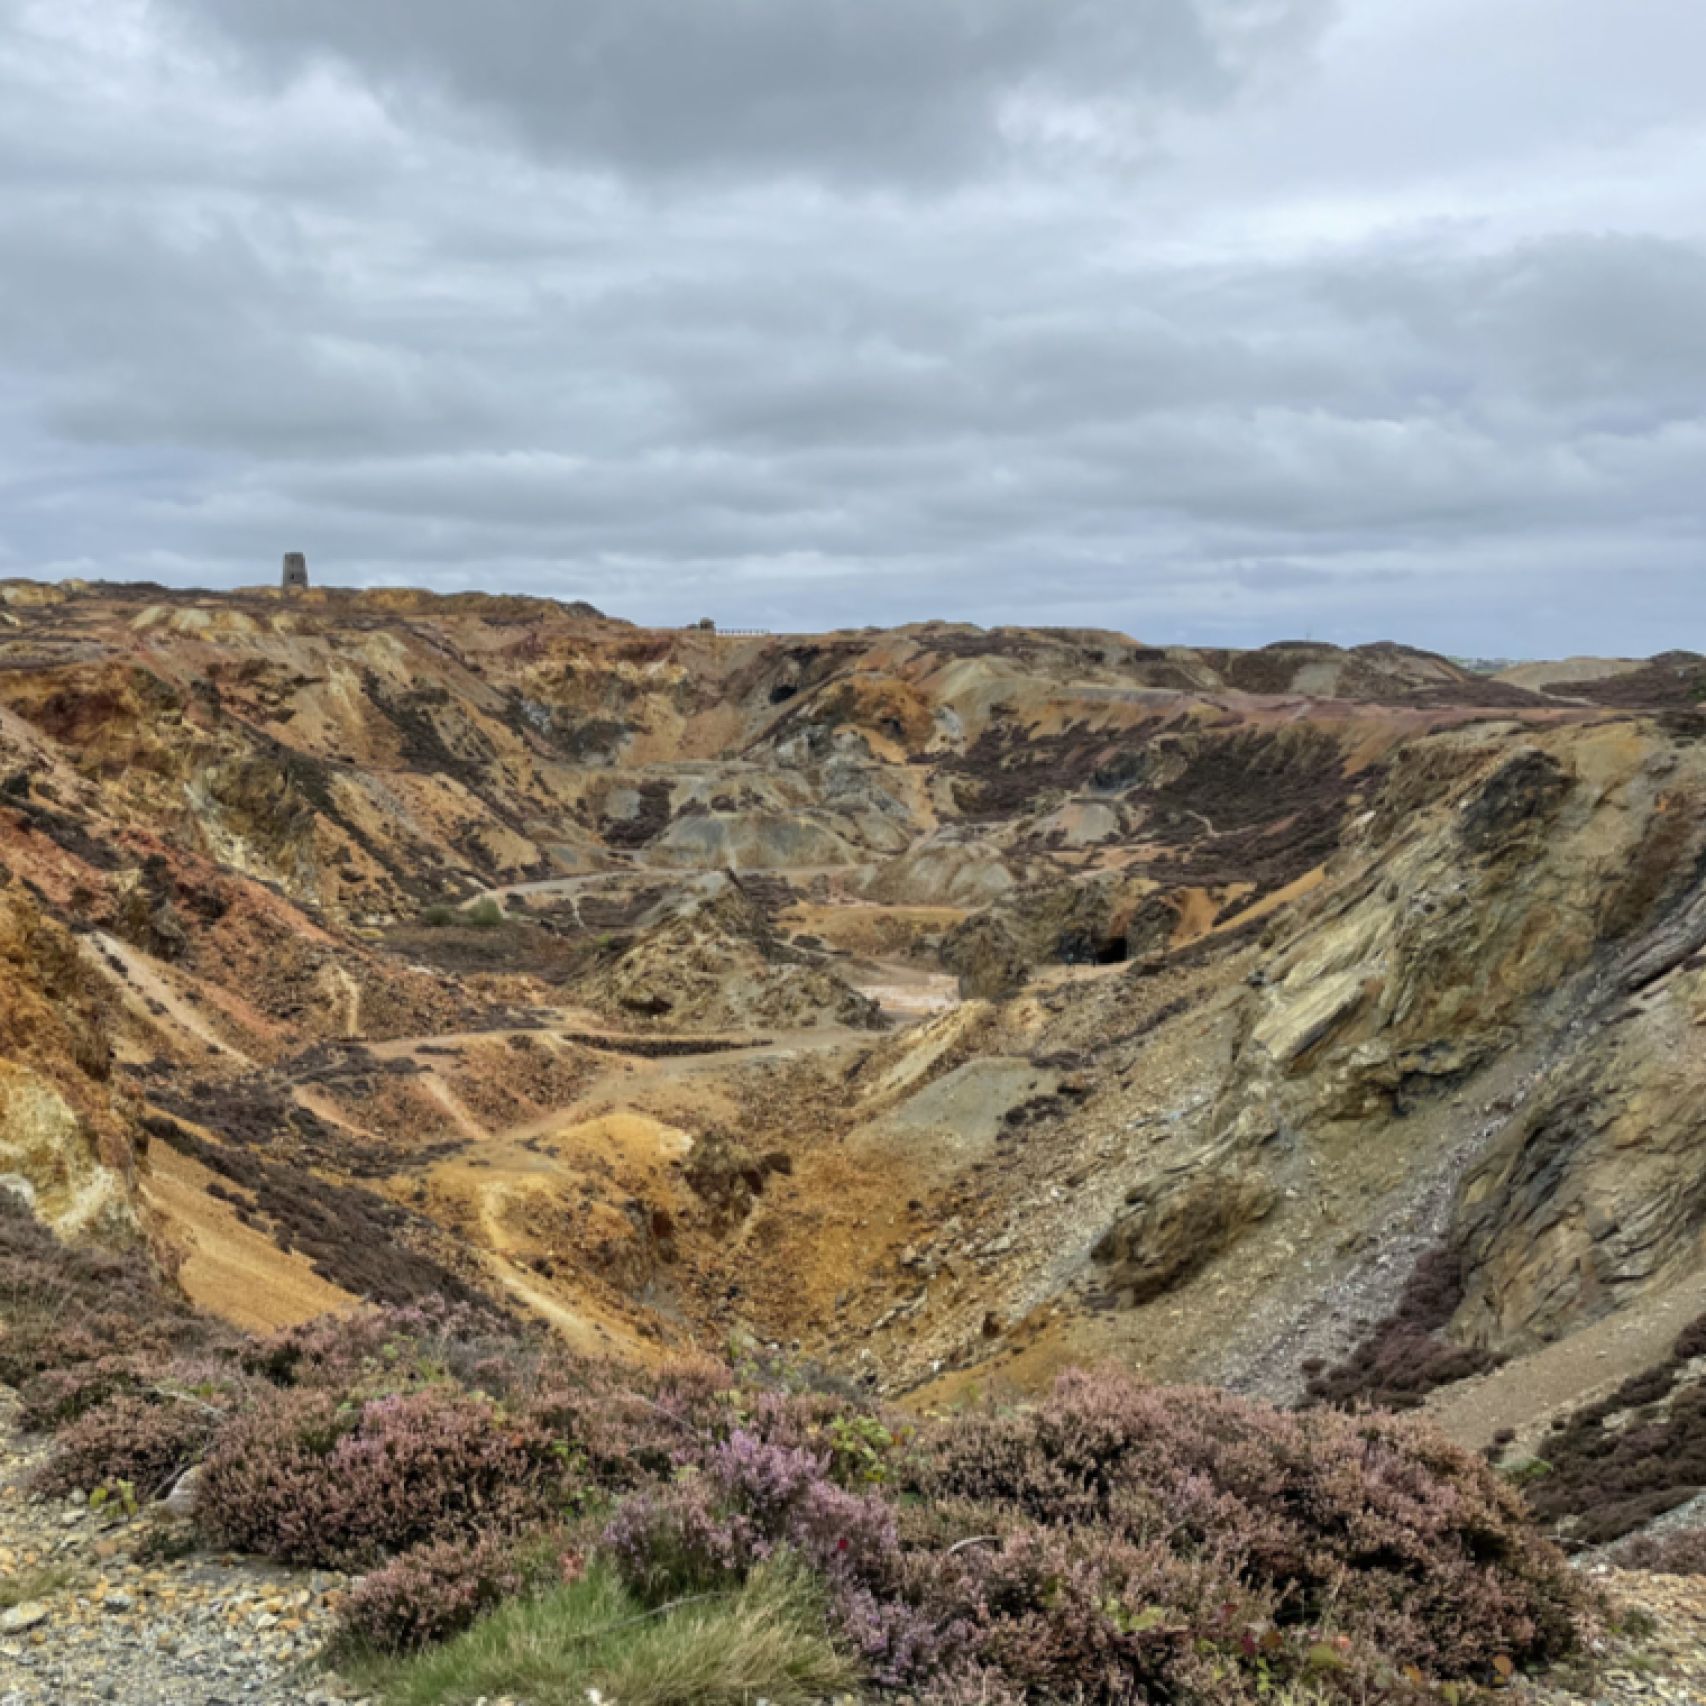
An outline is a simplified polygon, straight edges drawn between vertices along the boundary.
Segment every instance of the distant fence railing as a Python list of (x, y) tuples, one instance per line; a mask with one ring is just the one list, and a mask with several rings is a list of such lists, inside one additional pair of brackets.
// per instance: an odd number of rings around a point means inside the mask
[(713, 637), (766, 637), (772, 634), (771, 630), (759, 628), (725, 627), (721, 626), (707, 627), (695, 623), (686, 625), (679, 631), (688, 632), (700, 632)]

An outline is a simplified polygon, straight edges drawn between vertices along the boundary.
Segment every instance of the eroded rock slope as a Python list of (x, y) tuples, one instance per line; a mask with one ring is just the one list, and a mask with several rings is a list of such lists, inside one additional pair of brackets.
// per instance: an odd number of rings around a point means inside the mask
[[(148, 1241), (195, 1297), (247, 1324), (292, 1319), (354, 1295), (481, 1294), (627, 1356), (740, 1332), (893, 1388), (935, 1395), (1101, 1356), (1268, 1392), (1434, 1401), (1682, 1293), (1706, 1274), (1706, 661), (1526, 666), (1495, 679), (1405, 648), (1280, 645), (1247, 654), (1150, 647), (1114, 633), (918, 628), (775, 638), (647, 630), (547, 601), (392, 592), (216, 595), (10, 582), (0, 600), (0, 1174), (68, 1236)], [(1633, 1371), (1583, 1368), (1566, 1401)]]

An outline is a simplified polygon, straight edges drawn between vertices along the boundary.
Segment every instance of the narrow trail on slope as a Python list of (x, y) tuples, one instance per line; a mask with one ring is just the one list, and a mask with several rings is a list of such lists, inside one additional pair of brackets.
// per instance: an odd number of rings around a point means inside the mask
[(505, 1187), (501, 1179), (484, 1182), (474, 1198), (484, 1247), (479, 1252), (484, 1265), (504, 1289), (548, 1322), (575, 1352), (592, 1356), (609, 1355), (619, 1344), (633, 1354), (646, 1342), (640, 1336), (615, 1324), (607, 1327), (582, 1310), (571, 1307), (560, 1295), (544, 1288), (528, 1270), (501, 1251), (505, 1240), (494, 1198), (501, 1202)]

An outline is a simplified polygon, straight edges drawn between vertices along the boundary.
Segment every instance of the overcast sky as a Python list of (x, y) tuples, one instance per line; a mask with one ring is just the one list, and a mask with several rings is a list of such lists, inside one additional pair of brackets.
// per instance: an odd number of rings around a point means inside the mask
[(801, 628), (943, 617), (1119, 627), (1150, 641), (1392, 638), (1480, 656), (1706, 649), (1706, 8), (1699, 0), (0, 0), (0, 573), (232, 585), (275, 579), (283, 550), (304, 549), (319, 580), (548, 592), (642, 620)]

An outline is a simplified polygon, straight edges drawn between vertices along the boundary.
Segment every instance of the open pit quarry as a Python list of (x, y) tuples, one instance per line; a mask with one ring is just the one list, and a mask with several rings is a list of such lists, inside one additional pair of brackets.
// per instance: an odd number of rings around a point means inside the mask
[(1667, 1355), (1675, 1331), (1706, 1305), (1706, 664), (1694, 654), (1477, 672), (1396, 645), (1195, 651), (1099, 632), (924, 627), (789, 637), (641, 629), (572, 603), (397, 591), (194, 594), (149, 587), (6, 584), (0, 603), (0, 1174), (65, 1238), (143, 1244), (195, 1302), (245, 1327), (279, 1326), (358, 1299), (475, 1296), (545, 1321), (576, 1346), (647, 1360), (687, 1344), (769, 1346), (895, 1397), (1040, 1387), (1063, 1365), (1115, 1360), (1158, 1380), (1211, 1382), (1289, 1402), (1315, 1387), (1426, 1404), (1466, 1443), (1533, 1431)]

